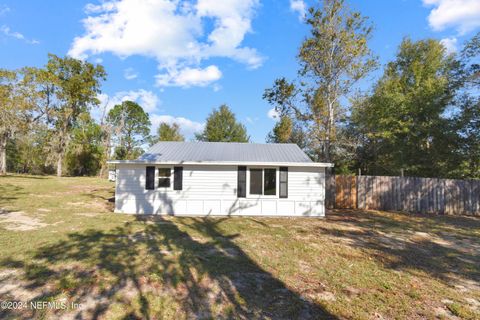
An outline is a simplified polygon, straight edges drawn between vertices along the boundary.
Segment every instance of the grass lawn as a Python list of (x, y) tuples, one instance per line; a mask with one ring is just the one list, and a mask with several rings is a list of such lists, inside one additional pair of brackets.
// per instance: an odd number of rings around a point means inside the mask
[(146, 218), (112, 213), (113, 184), (96, 178), (66, 178), (19, 176), (0, 176), (0, 301), (48, 301), (51, 307), (11, 306), (0, 309), (0, 318), (22, 318), (181, 319), (324, 319), (480, 319), (480, 219), (468, 217), (424, 216), (382, 212), (344, 211), (330, 212), (326, 219), (304, 218)]

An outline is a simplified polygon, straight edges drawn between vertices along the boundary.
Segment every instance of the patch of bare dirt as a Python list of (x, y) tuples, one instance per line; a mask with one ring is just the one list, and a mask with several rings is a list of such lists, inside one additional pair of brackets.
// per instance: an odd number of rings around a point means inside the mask
[(472, 310), (473, 311), (480, 311), (480, 301), (473, 298), (466, 297), (465, 300), (469, 306)]
[(444, 307), (436, 307), (435, 309), (434, 307), (434, 312), (437, 317), (441, 319), (458, 320), (460, 320), (460, 318), (454, 315), (448, 308)]
[(88, 203), (83, 202), (79, 201), (81, 202), (68, 202), (65, 204), (72, 206), (83, 206), (87, 204)]
[(94, 217), (99, 215), (99, 213), (91, 212), (83, 212), (81, 213), (76, 213), (76, 215), (78, 215), (88, 217)]
[(0, 287), (0, 296), (4, 300), (9, 300), (5, 298), (12, 298), (18, 301), (26, 301), (31, 300), (40, 294), (42, 290), (34, 290), (28, 287), (28, 282), (20, 280), (18, 270), (12, 269), (5, 269), (0, 271), (0, 283), (2, 284)]
[(469, 292), (480, 292), (480, 285), (479, 283), (475, 281), (462, 278), (456, 275), (451, 278), (454, 283), (455, 288), (460, 292), (468, 293)]
[(327, 301), (335, 301), (336, 299), (336, 297), (334, 293), (326, 291), (322, 292), (315, 295), (315, 299), (316, 298), (320, 300)]
[(43, 198), (54, 198), (58, 197), (57, 193), (45, 194), (44, 194), (31, 193), (27, 195), (30, 197)]
[(0, 222), (5, 229), (13, 231), (28, 231), (38, 229), (47, 226), (48, 224), (41, 222), (39, 219), (25, 215), (25, 212), (22, 211), (10, 212), (0, 209)]

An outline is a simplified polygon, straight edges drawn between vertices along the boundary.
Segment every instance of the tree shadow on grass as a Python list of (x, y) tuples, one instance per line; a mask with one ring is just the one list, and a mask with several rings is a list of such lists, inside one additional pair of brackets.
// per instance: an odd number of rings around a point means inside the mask
[[(90, 318), (109, 317), (115, 305), (121, 307), (126, 318), (156, 319), (160, 318), (227, 319), (337, 319), (318, 304), (301, 297), (244, 253), (233, 239), (239, 235), (223, 233), (219, 227), (223, 219), (208, 218), (167, 220), (160, 217), (139, 217), (136, 221), (109, 231), (89, 230), (85, 232), (68, 234), (68, 239), (37, 249), (32, 263), (10, 260), (0, 261), (0, 266), (23, 270), (29, 290), (41, 289), (37, 299), (65, 294), (73, 301), (85, 305), (83, 310), (72, 310), (76, 317)], [(184, 227), (202, 236), (197, 238), (182, 230)], [(12, 310), (3, 310), (3, 316), (13, 316)], [(36, 316), (35, 311), (31, 313), (21, 317)]]
[(6, 174), (8, 175), (0, 176), (0, 179), (6, 180), (11, 179), (33, 179), (37, 180), (44, 179), (48, 179), (52, 176), (42, 175), (32, 175), (14, 174)]
[[(451, 217), (427, 215), (418, 215), (398, 213), (390, 213), (370, 211), (339, 210), (328, 213), (326, 218), (333, 223), (334, 228), (327, 225), (318, 226), (316, 231), (335, 237), (341, 241), (346, 241), (352, 245), (364, 249), (372, 251), (374, 256), (388, 267), (397, 270), (421, 271), (444, 281), (449, 284), (472, 285), (480, 291), (480, 240), (478, 236), (480, 229), (480, 219), (469, 217)], [(338, 228), (339, 224), (348, 228)]]
[(104, 201), (107, 203), (114, 203), (115, 201), (115, 192), (113, 188), (102, 188), (104, 189), (98, 188), (100, 189), (96, 189), (89, 191), (91, 192), (82, 193), (83, 196), (86, 196), (94, 200), (97, 200)]
[(114, 211), (115, 203), (115, 192), (113, 188), (98, 188), (100, 189), (95, 189), (88, 192), (81, 193), (81, 195), (86, 197), (95, 201), (97, 201), (103, 205), (107, 211), (112, 212)]
[(0, 209), (5, 206), (11, 206), (15, 200), (16, 200), (20, 197), (18, 196), (25, 194), (22, 187), (17, 186), (12, 184), (5, 183), (1, 183), (3, 184), (0, 184)]

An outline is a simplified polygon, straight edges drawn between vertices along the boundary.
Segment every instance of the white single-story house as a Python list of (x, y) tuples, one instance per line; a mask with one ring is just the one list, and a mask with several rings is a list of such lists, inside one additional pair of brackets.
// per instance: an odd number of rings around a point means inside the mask
[(294, 216), (325, 216), (325, 169), (333, 164), (312, 162), (308, 156), (295, 144), (268, 144), (209, 142), (158, 142), (137, 160), (109, 161), (116, 169), (115, 212), (139, 214), (197, 215)]

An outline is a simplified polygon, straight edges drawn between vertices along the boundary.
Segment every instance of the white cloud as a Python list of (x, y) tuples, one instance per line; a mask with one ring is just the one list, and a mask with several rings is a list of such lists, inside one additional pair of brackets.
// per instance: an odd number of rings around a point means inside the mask
[(276, 108), (274, 108), (270, 109), (267, 113), (267, 116), (272, 119), (275, 120), (277, 120), (278, 119), (280, 115), (279, 114), (275, 109)]
[(257, 117), (252, 117), (254, 118), (247, 116), (245, 119), (247, 123), (252, 124), (253, 124), (257, 121), (260, 119)]
[[(184, 85), (180, 82), (174, 78), (179, 74), (185, 74), (194, 70), (206, 70), (201, 67), (202, 61), (215, 57), (229, 58), (243, 63), (252, 68), (259, 67), (264, 60), (254, 48), (241, 46), (246, 34), (252, 31), (251, 24), (259, 0), (199, 0), (195, 2), (184, 0), (105, 0), (98, 5), (88, 4), (85, 9), (88, 17), (83, 20), (85, 34), (74, 39), (68, 55), (83, 59), (91, 55), (110, 52), (122, 57), (140, 55), (155, 58), (159, 65), (160, 79), (166, 75), (166, 85)], [(207, 77), (204, 82), (197, 79), (196, 83), (212, 82), (207, 78), (212, 75), (204, 72), (200, 74)], [(205, 26), (214, 26), (211, 30)]]
[(441, 31), (447, 28), (454, 27), (460, 34), (464, 34), (477, 28), (480, 27), (480, 0), (423, 0), (424, 5), (434, 7), (429, 14), (428, 19), (431, 28), (436, 31)]
[(158, 86), (176, 86), (185, 87), (198, 86), (203, 87), (208, 85), (220, 79), (222, 75), (221, 71), (214, 64), (203, 69), (197, 68), (191, 68), (187, 67), (179, 71), (171, 71), (165, 74), (161, 74), (156, 76)]
[(9, 12), (10, 12), (10, 8), (6, 5), (0, 5), (0, 16), (2, 16)]
[(220, 91), (222, 88), (222, 86), (218, 84), (215, 84), (211, 87), (213, 87), (213, 91), (216, 92)]
[(194, 134), (202, 131), (204, 127), (203, 123), (196, 122), (183, 117), (176, 117), (169, 115), (159, 115), (155, 114), (150, 116), (150, 119), (152, 123), (152, 133), (155, 133), (160, 123), (166, 123), (171, 124), (176, 123), (179, 125), (181, 133), (187, 137), (193, 137)]
[(292, 11), (297, 13), (299, 17), (299, 20), (303, 21), (304, 20), (306, 15), (307, 9), (305, 2), (302, 0), (290, 0), (290, 8)]
[(449, 37), (451, 38), (445, 38), (440, 41), (440, 43), (442, 43), (448, 53), (456, 53), (457, 51), (457, 38), (453, 37)]
[(157, 95), (153, 92), (142, 89), (135, 91), (123, 91), (115, 93), (113, 96), (109, 96), (103, 93), (98, 96), (100, 103), (100, 108), (106, 107), (107, 112), (111, 109), (116, 105), (128, 100), (133, 101), (137, 103), (147, 112), (151, 113), (156, 111), (160, 101)]
[(0, 28), (0, 32), (9, 37), (15, 38), (15, 39), (23, 41), (29, 44), (37, 44), (41, 43), (37, 40), (33, 39), (28, 39), (22, 34), (18, 32), (12, 31), (8, 26), (4, 25), (3, 24)]
[(138, 77), (138, 73), (132, 68), (128, 68), (124, 70), (124, 75), (125, 79), (130, 80), (136, 79)]

